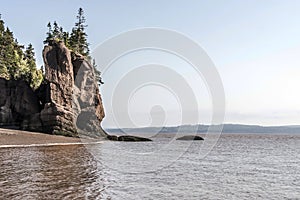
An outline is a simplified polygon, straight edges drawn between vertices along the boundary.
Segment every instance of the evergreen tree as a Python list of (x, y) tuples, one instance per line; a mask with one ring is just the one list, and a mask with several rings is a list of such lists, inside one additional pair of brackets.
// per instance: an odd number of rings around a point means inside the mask
[(38, 70), (37, 71), (35, 56), (34, 49), (32, 45), (33, 44), (29, 44), (25, 51), (25, 60), (26, 60), (29, 72), (27, 72), (25, 77), (25, 81), (29, 83), (32, 88), (35, 89), (40, 85), (43, 79), (43, 73), (42, 69)]
[(0, 34), (4, 34), (3, 33), (5, 29), (4, 24), (4, 20), (3, 22), (2, 18), (0, 13)]
[(54, 39), (57, 40), (58, 40), (62, 38), (61, 35), (61, 30), (56, 21), (54, 21), (53, 26), (53, 30), (52, 34)]
[(31, 69), (37, 68), (36, 67), (35, 58), (34, 58), (35, 56), (34, 49), (31, 43), (30, 43), (26, 49), (25, 52), (25, 57), (27, 60)]
[(64, 32), (63, 28), (61, 27), (59, 27), (58, 23), (55, 21), (54, 20), (53, 27), (52, 26), (50, 22), (49, 22), (47, 26), (48, 30), (48, 32), (46, 34), (47, 36), (44, 42), (44, 44), (46, 44), (51, 45), (53, 41), (57, 41), (56, 42), (60, 41), (64, 41), (65, 45), (66, 43), (67, 45), (69, 37), (67, 32)]
[(32, 77), (33, 79), (33, 74), (36, 69), (36, 62), (34, 57), (35, 55), (34, 50), (32, 44), (29, 44), (25, 51), (25, 58), (27, 62), (29, 72), (27, 76), (28, 76), (27, 79), (28, 82), (31, 82)]
[(5, 42), (4, 37), (5, 29), (4, 22), (1, 18), (0, 16), (0, 77), (3, 78), (8, 78), (8, 72), (5, 61)]
[(61, 27), (62, 39), (64, 43), (67, 47), (70, 47), (69, 42), (69, 33), (65, 31), (64, 32), (62, 28)]
[(87, 42), (87, 34), (85, 33), (85, 29), (87, 26), (85, 23), (85, 21), (84, 12), (82, 8), (79, 8), (77, 18), (77, 23), (76, 21), (75, 26), (72, 30), (70, 37), (70, 47), (72, 50), (85, 56), (88, 56), (89, 54), (89, 45)]
[(49, 44), (52, 39), (53, 39), (53, 36), (52, 31), (53, 33), (52, 27), (50, 21), (47, 25), (48, 31), (46, 34), (47, 36), (45, 40), (44, 39), (44, 44)]
[(20, 53), (22, 50), (14, 40), (13, 34), (8, 27), (5, 29), (3, 36), (2, 50), (4, 51), (3, 58), (3, 62), (6, 68), (7, 68), (8, 76), (7, 78), (10, 79), (15, 79), (18, 77), (19, 73), (18, 74), (19, 68), (18, 70), (18, 65), (20, 62)]
[(14, 80), (20, 79), (25, 81), (29, 84), (34, 88), (38, 87), (43, 77), (39, 75), (41, 74), (40, 70), (37, 70), (36, 67), (34, 55), (34, 50), (31, 44), (26, 48), (25, 52), (23, 51), (24, 47), (23, 45), (19, 45), (17, 40), (14, 38), (13, 33), (9, 28), (4, 26), (4, 21), (0, 19), (0, 77), (8, 80), (11, 79), (16, 79)]
[[(75, 25), (72, 29), (71, 34), (67, 33), (69, 32), (64, 31), (62, 27), (59, 27), (58, 23), (54, 20), (53, 27), (49, 21), (48, 26), (47, 24), (48, 30), (46, 39), (43, 43), (51, 45), (53, 41), (57, 42), (59, 41), (63, 41), (66, 46), (71, 50), (76, 53), (79, 53), (84, 56), (91, 63), (92, 59), (90, 55), (89, 54), (89, 45), (87, 41), (87, 35), (85, 31), (86, 26), (85, 21), (84, 12), (82, 8), (79, 8), (77, 18)], [(95, 60), (93, 60), (93, 67), (94, 69), (96, 79), (99, 84), (104, 84), (104, 82), (102, 82), (101, 76), (101, 72), (97, 70)]]
[(97, 69), (97, 65), (96, 64), (95, 59), (93, 59), (93, 64), (92, 65), (94, 70), (95, 76), (95, 78), (99, 85), (104, 84), (104, 82), (102, 80), (101, 76), (101, 72)]

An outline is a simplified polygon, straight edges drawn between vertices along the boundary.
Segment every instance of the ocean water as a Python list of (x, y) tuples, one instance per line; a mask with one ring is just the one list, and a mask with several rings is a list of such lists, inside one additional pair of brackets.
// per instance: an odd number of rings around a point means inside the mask
[(264, 199), (300, 199), (300, 135), (274, 135), (270, 134), (258, 135), (241, 135), (237, 134), (231, 135), (227, 134), (221, 136), (216, 144), (206, 156), (201, 155), (204, 141), (175, 141), (171, 137), (167, 138), (161, 137), (155, 138), (153, 142), (134, 143), (105, 141), (101, 144), (89, 145), (13, 148), (0, 148), (0, 199), (148, 199)]

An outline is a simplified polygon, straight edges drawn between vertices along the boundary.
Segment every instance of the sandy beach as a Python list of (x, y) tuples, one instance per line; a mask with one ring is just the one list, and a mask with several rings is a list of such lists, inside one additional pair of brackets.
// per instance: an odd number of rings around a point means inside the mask
[(0, 148), (3, 147), (8, 147), (29, 146), (45, 146), (66, 145), (70, 145), (83, 144), (87, 142), (95, 143), (98, 140), (83, 140), (79, 138), (75, 138), (62, 136), (45, 134), (44, 133), (32, 132), (18, 130), (8, 129), (4, 129), (0, 128)]

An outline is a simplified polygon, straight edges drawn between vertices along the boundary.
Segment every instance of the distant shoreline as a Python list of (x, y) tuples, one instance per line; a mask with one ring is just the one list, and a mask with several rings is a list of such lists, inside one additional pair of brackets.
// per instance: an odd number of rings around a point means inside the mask
[(115, 132), (138, 133), (140, 132), (145, 133), (194, 133), (196, 132), (200, 134), (207, 133), (209, 130), (211, 133), (222, 130), (222, 134), (228, 133), (233, 134), (244, 134), (242, 133), (250, 134), (254, 133), (255, 134), (279, 134), (283, 133), (284, 134), (300, 134), (300, 126), (295, 125), (293, 126), (264, 126), (256, 125), (234, 124), (210, 125), (212, 126), (200, 124), (198, 125), (183, 125), (179, 126), (159, 127), (152, 127), (130, 128), (111, 128), (106, 130), (113, 133)]

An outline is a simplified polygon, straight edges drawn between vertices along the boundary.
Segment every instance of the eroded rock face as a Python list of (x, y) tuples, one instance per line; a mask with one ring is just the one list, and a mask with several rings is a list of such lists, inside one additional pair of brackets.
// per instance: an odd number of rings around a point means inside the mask
[(77, 116), (76, 121), (76, 125), (81, 134), (91, 136), (105, 136), (106, 134), (102, 129), (100, 124), (105, 116), (101, 96), (99, 92), (99, 87), (95, 78), (95, 74), (93, 66), (89, 62), (85, 60), (83, 56), (77, 54), (72, 56), (73, 60), (72, 62), (74, 69), (73, 104), (73, 108)]
[[(30, 121), (35, 117), (33, 116), (38, 116), (40, 109), (40, 105), (37, 97), (33, 91), (24, 81), (18, 80), (10, 80), (10, 81), (0, 78), (0, 127), (16, 127), (14, 128), (22, 127), (30, 127)], [(37, 119), (35, 123), (41, 126), (41, 121)]]
[(72, 53), (65, 46), (62, 42), (58, 43), (54, 43), (50, 46), (45, 46), (43, 53), (43, 57), (45, 65), (45, 82), (34, 92), (24, 81), (19, 81), (0, 79), (0, 127), (9, 127), (14, 126), (23, 130), (38, 131), (53, 134), (58, 134), (70, 136), (78, 136), (78, 131), (88, 136), (106, 136), (105, 132), (101, 128), (100, 124), (105, 115), (99, 90), (95, 77), (94, 69), (91, 65), (83, 56)]
[(72, 108), (72, 100), (74, 80), (72, 60), (70, 51), (65, 46), (63, 43), (55, 43), (51, 46), (45, 46), (43, 52), (43, 56), (45, 67), (45, 78), (47, 82), (43, 96), (48, 96), (45, 100), (44, 107), (41, 111), (41, 118), (43, 125), (44, 130), (49, 133), (76, 136), (77, 134), (76, 128), (74, 122), (76, 116)]
[(64, 106), (67, 108), (71, 108), (72, 96), (72, 91), (74, 82), (73, 67), (71, 60), (71, 54), (68, 48), (67, 49), (61, 41), (60, 43), (54, 43), (53, 46), (45, 46), (43, 52), (43, 56), (45, 67), (45, 78), (50, 84), (50, 96), (51, 102)]

